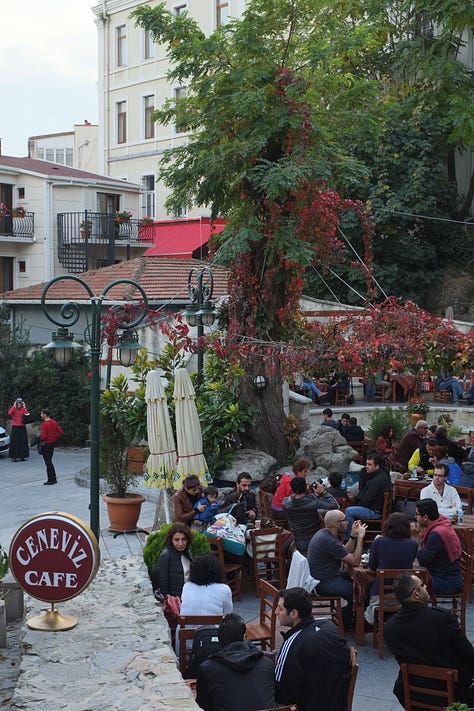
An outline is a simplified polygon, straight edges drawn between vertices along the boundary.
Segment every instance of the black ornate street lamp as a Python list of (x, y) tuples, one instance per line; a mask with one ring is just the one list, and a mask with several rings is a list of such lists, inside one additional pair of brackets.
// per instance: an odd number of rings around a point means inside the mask
[(215, 317), (215, 313), (214, 304), (212, 300), (213, 290), (213, 275), (212, 270), (208, 267), (204, 267), (200, 270), (196, 268), (191, 269), (188, 276), (188, 293), (190, 301), (187, 305), (184, 313), (188, 325), (197, 327), (198, 351), (197, 349), (198, 363), (198, 383), (202, 383), (203, 359), (203, 350), (201, 341), (204, 333), (204, 326), (210, 326), (214, 323)]
[(86, 292), (91, 306), (91, 320), (84, 333), (84, 339), (90, 347), (91, 367), (90, 423), (91, 431), (90, 468), (90, 527), (98, 541), (100, 532), (99, 521), (99, 438), (100, 358), (103, 343), (101, 332), (101, 314), (103, 301), (112, 288), (121, 284), (127, 284), (137, 289), (141, 297), (140, 307), (134, 320), (120, 321), (121, 310), (117, 308), (117, 327), (123, 331), (123, 337), (117, 345), (119, 361), (126, 366), (133, 364), (140, 347), (134, 329), (145, 319), (148, 302), (146, 294), (140, 285), (130, 279), (120, 279), (110, 282), (98, 296), (94, 294), (87, 283), (76, 275), (63, 275), (54, 278), (45, 285), (41, 297), (41, 309), (49, 321), (59, 327), (57, 332), (53, 333), (53, 341), (44, 348), (52, 350), (57, 361), (63, 365), (69, 363), (74, 348), (80, 347), (73, 339), (73, 335), (69, 333), (68, 328), (76, 324), (83, 310), (82, 305), (74, 301), (69, 301), (62, 304), (59, 310), (60, 320), (52, 316), (48, 311), (46, 303), (46, 295), (50, 288), (59, 281), (73, 281), (80, 284)]

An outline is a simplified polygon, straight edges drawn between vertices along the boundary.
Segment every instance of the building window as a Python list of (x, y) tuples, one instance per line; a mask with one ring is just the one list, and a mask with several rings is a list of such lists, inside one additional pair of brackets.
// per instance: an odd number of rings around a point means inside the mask
[(25, 260), (19, 260), (17, 264), (18, 264), (18, 274), (23, 275), (23, 276), (27, 275), (27, 264)]
[(184, 206), (180, 206), (174, 211), (172, 215), (173, 219), (179, 219), (186, 218), (187, 216), (187, 208)]
[(126, 25), (121, 25), (116, 28), (116, 62), (117, 66), (124, 66), (126, 63), (127, 40), (126, 29)]
[(45, 153), (46, 155), (46, 161), (53, 162), (54, 162), (55, 157), (55, 153), (54, 149), (50, 148), (47, 148)]
[(64, 149), (56, 149), (56, 161), (54, 161), (58, 164), (64, 165)]
[(37, 151), (37, 155), (38, 159), (43, 160), (44, 160), (44, 148), (38, 148)]
[(24, 200), (25, 198), (25, 189), (24, 187), (20, 187), (17, 189), (18, 199), (19, 200)]
[(175, 16), (179, 16), (183, 14), (188, 9), (187, 7), (187, 3), (183, 3), (178, 5), (174, 6), (173, 11)]
[(155, 57), (155, 44), (151, 34), (149, 30), (144, 30), (143, 35), (144, 59), (149, 59)]
[(222, 24), (224, 24), (227, 22), (229, 15), (229, 3), (224, 1), (216, 0), (216, 27), (218, 27)]
[(126, 101), (117, 102), (117, 143), (120, 144), (126, 143), (127, 137), (127, 120)]
[(176, 133), (186, 132), (188, 128), (187, 124), (184, 121), (183, 112), (182, 108), (180, 111), (180, 104), (186, 96), (187, 91), (185, 87), (175, 88), (174, 92), (176, 105), (176, 114), (175, 129)]
[(142, 178), (142, 184), (145, 190), (142, 196), (142, 217), (147, 216), (151, 217), (155, 217), (155, 175), (143, 175)]
[(71, 148), (66, 148), (66, 165), (69, 166), (73, 166), (73, 149)]
[(154, 138), (154, 132), (155, 126), (154, 122), (152, 118), (154, 111), (154, 95), (144, 96), (144, 133), (145, 139), (149, 139)]

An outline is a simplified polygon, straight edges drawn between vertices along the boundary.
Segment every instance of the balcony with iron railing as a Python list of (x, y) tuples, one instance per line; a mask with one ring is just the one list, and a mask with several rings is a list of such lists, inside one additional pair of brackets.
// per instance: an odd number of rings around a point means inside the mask
[(19, 211), (8, 209), (0, 209), (0, 237), (13, 238), (34, 238), (34, 212)]
[(153, 221), (146, 219), (129, 218), (121, 220), (113, 214), (84, 211), (85, 212), (60, 213), (57, 217), (58, 249), (58, 258), (61, 263), (69, 272), (78, 273), (94, 268), (114, 264), (118, 259), (123, 258), (129, 259), (132, 255), (136, 256), (140, 249), (144, 250), (154, 243), (155, 230)]

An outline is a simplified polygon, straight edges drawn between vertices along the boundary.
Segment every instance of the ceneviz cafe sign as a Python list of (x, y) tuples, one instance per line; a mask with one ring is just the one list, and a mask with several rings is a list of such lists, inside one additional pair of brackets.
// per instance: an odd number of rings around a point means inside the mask
[(66, 601), (80, 594), (94, 579), (99, 565), (100, 557), (99, 547), (95, 536), (86, 524), (73, 515), (61, 512), (49, 512), (38, 515), (27, 521), (19, 528), (12, 540), (9, 553), (11, 570), (19, 585), (31, 596), (41, 601), (51, 603), (51, 610), (45, 614), (29, 619), (26, 623), (32, 628), (52, 631), (70, 629), (78, 623), (74, 617), (61, 615), (55, 607), (56, 603)]

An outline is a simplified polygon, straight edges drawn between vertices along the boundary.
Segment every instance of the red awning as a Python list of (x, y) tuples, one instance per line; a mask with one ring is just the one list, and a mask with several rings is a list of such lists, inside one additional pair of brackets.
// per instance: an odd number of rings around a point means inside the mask
[(143, 256), (158, 256), (172, 258), (202, 258), (208, 253), (205, 247), (211, 235), (221, 233), (225, 226), (225, 220), (219, 219), (211, 225), (209, 218), (197, 218), (195, 219), (188, 219), (160, 221), (155, 223), (155, 244), (145, 252)]

